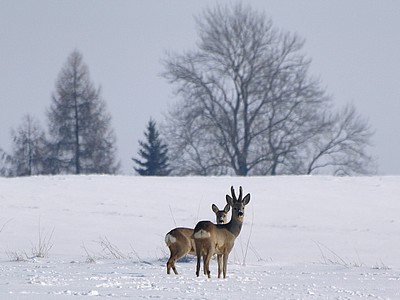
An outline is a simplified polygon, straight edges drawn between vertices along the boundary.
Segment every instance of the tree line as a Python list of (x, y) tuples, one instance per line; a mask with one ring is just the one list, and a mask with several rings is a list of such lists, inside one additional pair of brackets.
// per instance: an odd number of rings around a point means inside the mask
[[(334, 109), (333, 100), (321, 86), (321, 82), (309, 73), (311, 61), (303, 52), (304, 40), (297, 35), (274, 27), (272, 20), (249, 6), (235, 4), (205, 9), (196, 20), (199, 39), (194, 49), (183, 53), (169, 53), (163, 60), (164, 70), (163, 77), (175, 88), (176, 99), (159, 128), (152, 118), (144, 131), (145, 141), (139, 141), (139, 152), (132, 159), (135, 171), (140, 175), (148, 176), (221, 175), (265, 175), (322, 173), (340, 175), (367, 174), (374, 172), (374, 161), (367, 151), (372, 133), (368, 120), (359, 115), (354, 106), (348, 105), (338, 110)], [(111, 118), (101, 97), (101, 90), (91, 83), (87, 68), (79, 51), (74, 51), (69, 57), (58, 78), (47, 114), (48, 122), (48, 136), (40, 127), (38, 122), (31, 116), (26, 116), (20, 127), (13, 131), (13, 155), (8, 155), (0, 150), (1, 173), (7, 175), (117, 173), (120, 167), (115, 157), (115, 136), (111, 127)]]
[(106, 110), (105, 103), (101, 96), (101, 88), (95, 88), (90, 79), (88, 68), (84, 62), (82, 54), (75, 49), (69, 56), (57, 79), (55, 89), (51, 98), (51, 103), (46, 113), (48, 126), (47, 135), (36, 118), (30, 115), (24, 116), (19, 127), (12, 130), (12, 154), (8, 155), (2, 151), (2, 174), (8, 176), (25, 176), (45, 174), (89, 174), (94, 173), (115, 174), (119, 169), (119, 163), (116, 159), (116, 138), (111, 126), (111, 116)]

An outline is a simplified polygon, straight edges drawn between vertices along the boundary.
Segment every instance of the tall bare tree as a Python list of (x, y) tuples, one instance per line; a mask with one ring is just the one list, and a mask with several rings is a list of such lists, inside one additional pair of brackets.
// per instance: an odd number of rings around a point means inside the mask
[[(301, 52), (305, 41), (295, 34), (291, 34), (274, 28), (271, 21), (264, 14), (238, 4), (205, 10), (201, 16), (196, 19), (199, 36), (198, 48), (183, 54), (169, 54), (165, 60), (165, 68), (164, 77), (176, 87), (176, 92), (180, 97), (170, 111), (167, 121), (166, 134), (170, 136), (169, 143), (171, 165), (177, 174), (220, 174), (233, 173), (237, 175), (262, 174), (279, 174), (297, 172), (305, 165), (298, 153), (305, 153), (310, 147), (310, 141), (314, 140), (329, 128), (331, 121), (328, 116), (331, 100), (320, 86), (320, 82), (309, 75), (310, 60)], [(324, 134), (325, 140), (330, 138)]]
[(12, 131), (13, 152), (11, 156), (12, 166), (12, 173), (16, 176), (27, 176), (43, 174), (45, 170), (46, 143), (47, 144), (44, 131), (40, 125), (39, 121), (34, 117), (30, 115), (27, 115), (23, 117), (21, 125), (16, 129)]
[(77, 51), (73, 51), (68, 58), (62, 70), (56, 83), (56, 90), (52, 97), (52, 102), (48, 111), (49, 129), (53, 154), (51, 158), (54, 173), (70, 173), (74, 174), (89, 173), (116, 173), (120, 167), (115, 158), (116, 151), (115, 136), (111, 126), (111, 116), (106, 110), (105, 102), (102, 100), (100, 88), (95, 88), (89, 77), (88, 66), (84, 64), (82, 55)]

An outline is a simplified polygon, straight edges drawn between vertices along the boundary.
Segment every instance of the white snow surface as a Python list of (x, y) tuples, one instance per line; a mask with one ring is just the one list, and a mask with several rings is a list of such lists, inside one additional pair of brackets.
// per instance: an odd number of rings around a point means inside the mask
[[(54, 176), (52, 177), (0, 178), (0, 299), (56, 299), (73, 298), (194, 299), (400, 299), (400, 177), (336, 177), (314, 176), (242, 177), (182, 177), (86, 176)], [(211, 261), (211, 280), (202, 275), (195, 277), (195, 259), (191, 257), (177, 263), (178, 275), (166, 275), (166, 262), (170, 253), (164, 242), (165, 233), (177, 226), (194, 227), (198, 220), (215, 220), (211, 207), (214, 202), (221, 209), (231, 186), (243, 186), (244, 193), (251, 193), (251, 201), (246, 207), (244, 226), (229, 257), (227, 279), (218, 279), (216, 260)], [(45, 257), (34, 257), (39, 248), (46, 250)]]

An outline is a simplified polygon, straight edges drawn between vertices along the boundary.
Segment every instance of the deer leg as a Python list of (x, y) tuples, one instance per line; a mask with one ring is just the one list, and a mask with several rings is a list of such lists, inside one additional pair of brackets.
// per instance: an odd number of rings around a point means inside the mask
[(206, 256), (204, 253), (203, 258), (203, 269), (204, 275), (207, 275), (207, 271), (206, 273), (207, 270), (206, 265)]
[(167, 263), (167, 274), (170, 274), (171, 266), (171, 258), (170, 258)]
[(227, 268), (227, 264), (229, 253), (225, 253), (227, 254), (223, 255), (223, 276), (224, 280), (226, 278)]
[(223, 263), (222, 258), (222, 254), (218, 254), (217, 256), (218, 268), (218, 278), (222, 277), (221, 276), (222, 270), (222, 265)]
[(175, 261), (172, 267), (173, 270), (176, 275), (178, 274), (178, 273), (175, 266)]
[(212, 256), (210, 251), (206, 256), (205, 259), (204, 264), (205, 272), (209, 279), (211, 277), (210, 274), (210, 270), (209, 266), (211, 258)]
[(196, 276), (199, 277), (200, 265), (201, 255), (200, 250), (196, 249), (197, 262), (196, 269)]
[(175, 264), (177, 260), (177, 257), (173, 255), (169, 258), (169, 259), (167, 263), (167, 274), (170, 274), (171, 267), (172, 269), (173, 270), (175, 274), (179, 274), (178, 273), (176, 269)]

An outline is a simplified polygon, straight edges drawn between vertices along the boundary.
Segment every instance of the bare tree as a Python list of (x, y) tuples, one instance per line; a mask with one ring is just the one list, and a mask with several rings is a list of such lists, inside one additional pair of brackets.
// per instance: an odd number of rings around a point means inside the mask
[(16, 130), (12, 130), (13, 153), (11, 157), (13, 173), (17, 176), (27, 176), (43, 174), (44, 170), (44, 164), (46, 153), (46, 142), (44, 130), (42, 129), (38, 120), (34, 117), (30, 115), (27, 115), (23, 117), (21, 125)]
[(339, 112), (330, 116), (325, 129), (309, 141), (309, 146), (307, 154), (302, 160), (305, 164), (306, 168), (303, 173), (309, 174), (318, 172), (320, 169), (329, 168), (334, 174), (339, 175), (367, 174), (376, 172), (374, 161), (372, 157), (366, 153), (366, 149), (370, 145), (369, 141), (372, 135), (368, 121), (357, 114), (354, 106), (348, 105)]
[[(197, 20), (199, 36), (198, 49), (182, 54), (170, 54), (165, 60), (165, 68), (164, 77), (176, 87), (176, 92), (180, 97), (168, 114), (166, 133), (168, 137), (171, 160), (171, 165), (177, 174), (210, 174), (233, 173), (237, 175), (260, 174), (280, 174), (298, 172), (304, 165), (299, 154), (310, 150), (310, 141), (314, 140), (326, 131), (331, 121), (327, 115), (331, 100), (320, 86), (320, 82), (309, 75), (310, 62), (301, 51), (305, 41), (296, 35), (274, 29), (272, 22), (264, 14), (238, 4), (233, 6), (218, 6), (214, 9), (207, 9)], [(330, 138), (324, 134), (325, 140)]]
[(14, 175), (12, 171), (12, 159), (11, 155), (10, 155), (1, 148), (0, 149), (0, 176), (5, 177), (9, 177)]
[(61, 71), (56, 86), (56, 90), (52, 97), (52, 102), (48, 111), (49, 127), (52, 155), (50, 159), (54, 173), (71, 173), (75, 174), (88, 173), (114, 173), (118, 171), (119, 167), (115, 157), (116, 150), (114, 133), (110, 126), (112, 117), (106, 111), (105, 103), (102, 99), (100, 88), (96, 89), (90, 81), (88, 67), (83, 62), (82, 55), (77, 51), (73, 51), (69, 57), (64, 67)]

